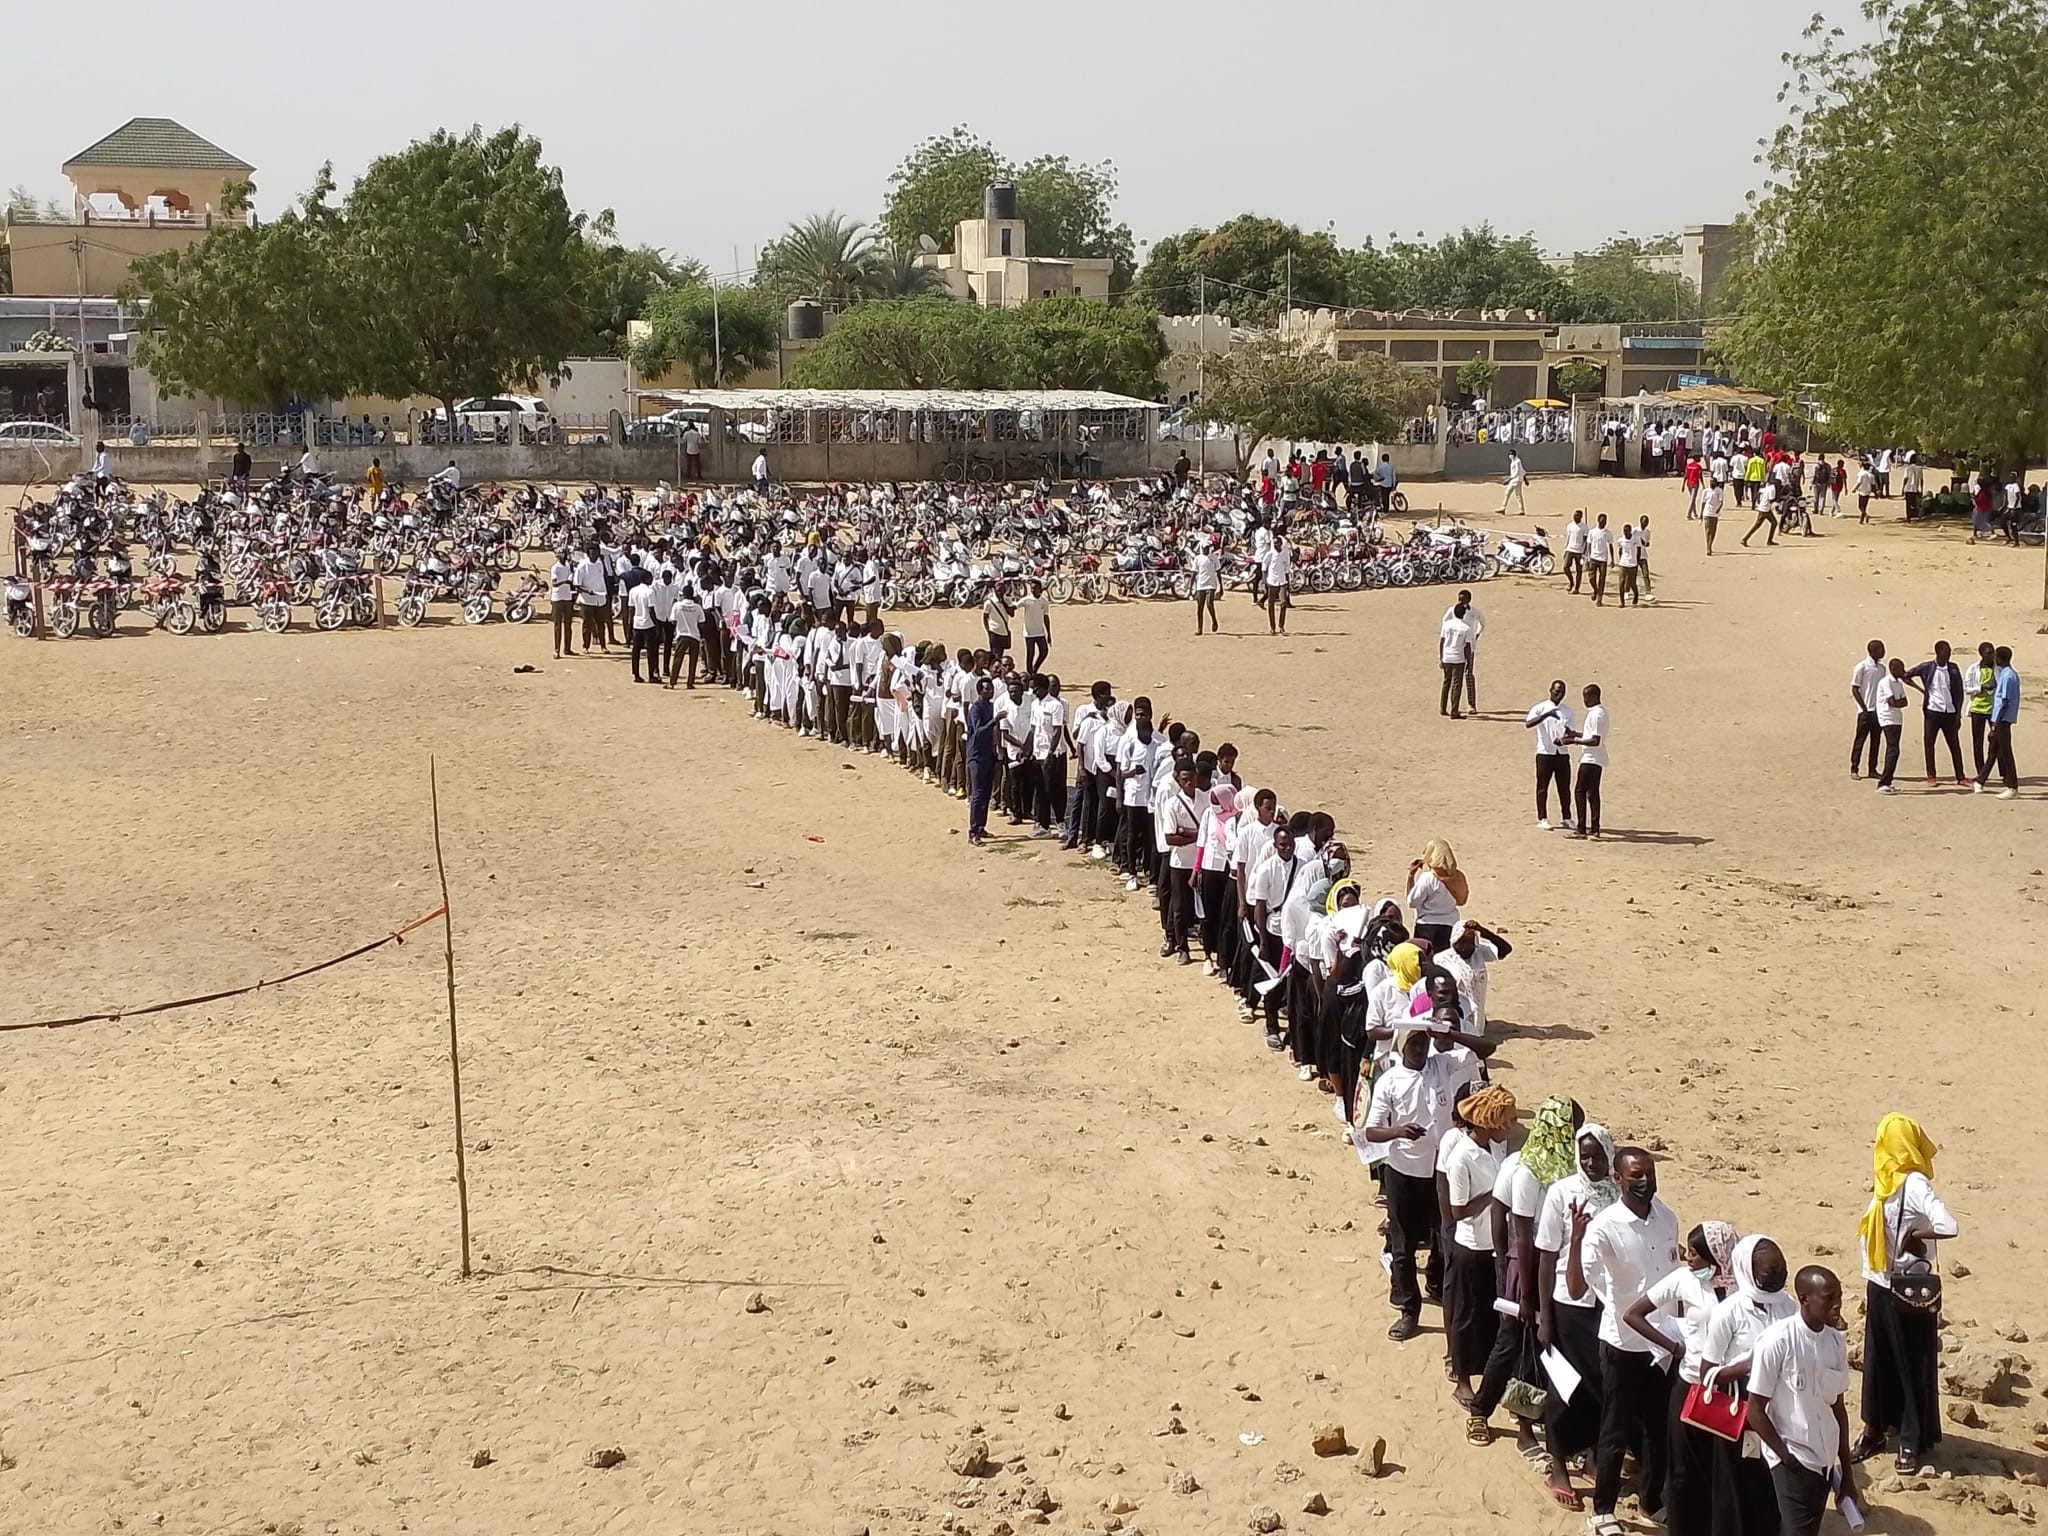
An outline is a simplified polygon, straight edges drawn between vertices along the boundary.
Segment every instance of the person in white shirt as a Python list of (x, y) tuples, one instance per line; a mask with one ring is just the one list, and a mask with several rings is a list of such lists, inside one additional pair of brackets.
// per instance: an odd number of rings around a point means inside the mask
[[(1635, 1336), (1677, 1363), (1676, 1399), (1701, 1382), (1708, 1367), (1703, 1347), (1713, 1313), (1735, 1287), (1730, 1264), (1739, 1233), (1727, 1222), (1713, 1221), (1697, 1224), (1685, 1238), (1685, 1256), (1631, 1304), (1623, 1319)], [(1709, 1521), (1690, 1521), (1689, 1513), (1710, 1511), (1715, 1481), (1719, 1475), (1716, 1437), (1691, 1425), (1676, 1421), (1669, 1426), (1665, 1509), (1689, 1512), (1680, 1530), (1711, 1530)]]
[(1498, 1294), (1497, 1250), (1507, 1235), (1499, 1229), (1493, 1194), (1508, 1133), (1516, 1118), (1516, 1103), (1511, 1091), (1497, 1084), (1483, 1088), (1458, 1102), (1456, 1110), (1468, 1129), (1455, 1137), (1445, 1136), (1437, 1163), (1444, 1180), (1443, 1206), (1452, 1228), (1444, 1284), (1444, 1323), (1454, 1394), (1461, 1403), (1469, 1405), (1474, 1397), (1473, 1379), (1484, 1372), (1493, 1348), (1500, 1318), (1494, 1307)]
[(1114, 755), (1117, 794), (1120, 811), (1116, 857), (1127, 891), (1137, 891), (1153, 869), (1152, 783), (1167, 748), (1166, 740), (1152, 728), (1151, 700), (1142, 696), (1132, 701), (1132, 726), (1117, 743)]
[(1468, 605), (1460, 600), (1439, 624), (1439, 656), (1442, 673), (1440, 696), (1440, 714), (1456, 719), (1464, 718), (1462, 710), (1463, 685), (1474, 629), (1466, 619)]
[(322, 475), (315, 449), (309, 445), (304, 451), (297, 464), (297, 472), (301, 481), (309, 481)]
[(671, 609), (671, 627), (673, 632), (666, 686), (671, 689), (675, 687), (678, 675), (687, 668), (685, 683), (687, 689), (694, 690), (706, 616), (706, 611), (692, 587), (679, 584)]
[(1298, 883), (1306, 879), (1313, 860), (1297, 855), (1295, 834), (1288, 826), (1275, 826), (1268, 850), (1246, 877), (1244, 889), (1250, 912), (1247, 921), (1255, 948), (1255, 957), (1247, 976), (1245, 997), (1264, 1012), (1267, 1047), (1276, 1051), (1286, 1048), (1279, 1024), (1279, 1011), (1285, 989), (1284, 944), (1282, 934), (1283, 913)]
[(1192, 598), (1195, 605), (1198, 636), (1204, 633), (1205, 616), (1210, 633), (1221, 631), (1216, 616), (1216, 605), (1221, 588), (1221, 561), (1216, 551), (1216, 543), (1213, 538), (1201, 548), (1194, 561)]
[(751, 473), (756, 493), (765, 496), (768, 492), (770, 481), (768, 461), (764, 449), (757, 453), (752, 465)]
[(460, 490), (461, 480), (460, 471), (454, 459), (450, 459), (442, 470), (429, 477), (428, 485), (438, 487), (443, 487), (452, 492)]
[[(626, 600), (630, 616), (630, 659), (633, 682), (660, 683), (658, 659), (658, 633), (654, 616), (655, 600), (654, 582), (642, 581), (629, 589)], [(641, 666), (643, 655), (647, 662), (647, 675), (642, 677)]]
[(681, 435), (681, 448), (684, 458), (683, 477), (689, 481), (699, 481), (703, 479), (702, 460), (703, 435), (697, 424), (693, 421), (686, 424)]
[(1939, 1395), (1939, 1312), (1910, 1305), (1894, 1291), (1893, 1270), (1923, 1265), (1938, 1274), (1938, 1242), (1958, 1236), (1959, 1226), (1931, 1183), (1936, 1148), (1916, 1121), (1895, 1112), (1879, 1121), (1873, 1152), (1873, 1195), (1859, 1228), (1866, 1290), (1861, 1434), (1851, 1457), (1859, 1460), (1883, 1450), (1888, 1435), (1897, 1432), (1899, 1469), (1918, 1468), (1942, 1437)]
[(1446, 622), (1458, 615), (1458, 606), (1463, 604), (1462, 622), (1468, 626), (1470, 633), (1466, 648), (1464, 683), (1467, 710), (1476, 713), (1476, 644), (1486, 625), (1485, 616), (1474, 602), (1471, 589), (1460, 589), (1452, 606), (1446, 609), (1442, 620)]
[[(1769, 1237), (1752, 1234), (1737, 1241), (1728, 1262), (1735, 1288), (1711, 1313), (1700, 1349), (1703, 1387), (1717, 1394), (1732, 1393), (1747, 1377), (1755, 1344), (1771, 1325), (1795, 1314), (1797, 1306), (1787, 1289), (1788, 1267), (1781, 1248)], [(1708, 1509), (1713, 1532), (1769, 1532), (1777, 1528), (1777, 1501), (1769, 1469), (1759, 1453), (1760, 1442), (1750, 1429), (1739, 1442), (1715, 1441), (1712, 1451), (1716, 1466)]]
[(1708, 485), (1702, 496), (1700, 510), (1704, 526), (1707, 555), (1711, 556), (1718, 528), (1718, 523), (1724, 503), (1724, 491), (1721, 482), (1716, 481)]
[(1609, 567), (1613, 557), (1615, 537), (1608, 525), (1607, 514), (1598, 514), (1595, 526), (1587, 534), (1586, 563), (1589, 571), (1592, 601), (1597, 605), (1604, 605)]
[(1032, 676), (1030, 706), (1031, 754), (1035, 769), (1035, 838), (1053, 837), (1055, 818), (1063, 820), (1067, 812), (1068, 747), (1067, 708), (1056, 687), (1056, 680), (1043, 672)]
[(670, 675), (674, 640), (673, 610), (681, 591), (681, 585), (672, 567), (662, 562), (656, 571), (651, 587), (653, 595), (653, 616), (656, 631), (654, 681), (664, 681)]
[(1639, 607), (1641, 600), (1639, 581), (1642, 547), (1638, 532), (1633, 525), (1624, 523), (1616, 553), (1616, 559), (1620, 574), (1618, 606), (1625, 609), (1633, 601)]
[(1519, 513), (1527, 513), (1524, 491), (1526, 475), (1522, 459), (1515, 449), (1511, 448), (1509, 453), (1505, 492), (1500, 514), (1507, 515), (1510, 503), (1515, 504)]
[(1877, 712), (1877, 698), (1880, 686), (1889, 673), (1885, 663), (1886, 649), (1882, 641), (1873, 639), (1866, 644), (1866, 656), (1853, 667), (1849, 684), (1857, 715), (1850, 762), (1851, 779), (1859, 778), (1859, 764), (1866, 741), (1869, 745), (1869, 775), (1874, 778), (1878, 775), (1878, 757), (1881, 738)]
[(1558, 796), (1560, 819), (1565, 829), (1572, 829), (1572, 779), (1569, 753), (1562, 739), (1574, 727), (1573, 711), (1565, 702), (1567, 687), (1562, 678), (1551, 682), (1547, 700), (1532, 707), (1525, 716), (1525, 728), (1535, 731), (1536, 803), (1539, 829), (1549, 830), (1548, 801), (1550, 787), (1555, 784)]
[(1584, 576), (1585, 559), (1589, 541), (1589, 530), (1585, 522), (1585, 515), (1583, 509), (1575, 511), (1565, 531), (1564, 571), (1568, 591), (1575, 594), (1580, 592)]
[(1167, 889), (1162, 895), (1167, 930), (1161, 949), (1162, 957), (1174, 956), (1182, 966), (1193, 962), (1188, 944), (1193, 923), (1193, 880), (1199, 847), (1200, 811), (1197, 798), (1206, 799), (1199, 788), (1196, 764), (1185, 756), (1175, 762), (1172, 784), (1160, 796), (1155, 813), (1167, 856)]
[(1763, 1331), (1750, 1355), (1748, 1425), (1757, 1433), (1777, 1491), (1782, 1536), (1817, 1536), (1831, 1491), (1845, 1513), (1856, 1495), (1844, 1398), (1851, 1375), (1846, 1341), (1841, 1330), (1841, 1284), (1831, 1270), (1810, 1265), (1794, 1277), (1797, 1312)]
[(1753, 481), (1748, 482), (1754, 494), (1755, 519), (1740, 541), (1742, 547), (1749, 547), (1750, 540), (1759, 528), (1767, 529), (1767, 544), (1774, 547), (1777, 542), (1776, 535), (1779, 529), (1775, 508), (1778, 494), (1778, 486), (1775, 479), (1766, 479), (1760, 483)]
[(1290, 580), (1294, 562), (1294, 550), (1283, 534), (1276, 533), (1262, 560), (1262, 599), (1269, 618), (1269, 634), (1286, 635), (1287, 610), (1291, 607)]
[(1581, 750), (1574, 791), (1578, 823), (1575, 836), (1599, 840), (1604, 772), (1609, 763), (1608, 740), (1610, 726), (1608, 712), (1601, 702), (1602, 694), (1599, 685), (1589, 684), (1583, 689), (1582, 698), (1587, 711), (1582, 729), (1566, 731), (1560, 739), (1565, 745), (1578, 745)]
[(1091, 687), (1089, 699), (1074, 711), (1069, 728), (1077, 756), (1074, 792), (1070, 801), (1068, 823), (1063, 848), (1086, 849), (1093, 860), (1105, 859), (1114, 836), (1115, 802), (1110, 792), (1113, 782), (1108, 750), (1113, 744), (1109, 734), (1108, 713), (1115, 703), (1112, 687), (1106, 680), (1097, 680)]
[[(1574, 1295), (1568, 1285), (1566, 1254), (1575, 1221), (1600, 1213), (1620, 1197), (1612, 1176), (1614, 1142), (1604, 1126), (1588, 1121), (1571, 1133), (1572, 1167), (1546, 1187), (1534, 1234), (1539, 1263), (1540, 1337), (1563, 1356), (1581, 1378), (1581, 1387), (1566, 1399), (1553, 1392), (1545, 1417), (1546, 1445), (1550, 1463), (1548, 1487), (1559, 1504), (1577, 1508), (1569, 1473), (1569, 1461), (1595, 1447), (1601, 1418), (1601, 1379), (1597, 1299), (1589, 1292)], [(1531, 1166), (1535, 1135), (1534, 1130), (1522, 1153)]]
[(1600, 1301), (1599, 1348), (1602, 1407), (1592, 1505), (1593, 1523), (1612, 1518), (1619, 1497), (1623, 1464), (1632, 1443), (1642, 1447), (1637, 1497), (1645, 1514), (1655, 1520), (1663, 1507), (1671, 1381), (1650, 1340), (1625, 1324), (1630, 1307), (1680, 1260), (1677, 1218), (1658, 1198), (1654, 1157), (1642, 1148), (1626, 1147), (1615, 1153), (1614, 1168), (1620, 1200), (1596, 1215), (1574, 1211), (1566, 1259), (1566, 1286), (1575, 1300), (1590, 1294)]
[(566, 547), (558, 550), (550, 572), (550, 603), (555, 657), (573, 656), (573, 620), (576, 604), (575, 566), (570, 559), (570, 552)]
[(609, 615), (609, 570), (597, 545), (591, 545), (575, 568), (573, 579), (578, 604), (582, 612), (582, 643), (585, 653), (594, 646), (609, 651), (605, 625)]
[(1883, 738), (1886, 753), (1876, 792), (1888, 795), (1897, 794), (1894, 779), (1900, 754), (1904, 714), (1908, 699), (1905, 666), (1899, 658), (1889, 660), (1887, 672), (1875, 686), (1873, 698), (1878, 728)]
[(1036, 675), (1049, 654), (1051, 635), (1050, 610), (1043, 581), (1035, 578), (1029, 582), (1028, 594), (1018, 602), (1014, 611), (1024, 638), (1024, 672)]
[(1511, 955), (1514, 947), (1505, 937), (1471, 919), (1463, 919), (1450, 945), (1432, 954), (1433, 963), (1450, 974), (1457, 983), (1459, 991), (1470, 999), (1475, 1031), (1482, 1034), (1486, 1033), (1488, 996), (1491, 965)]

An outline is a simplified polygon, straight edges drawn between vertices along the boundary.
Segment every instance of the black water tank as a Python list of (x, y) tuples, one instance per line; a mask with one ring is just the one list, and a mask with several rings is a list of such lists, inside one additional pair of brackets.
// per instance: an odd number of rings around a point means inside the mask
[(985, 218), (990, 221), (1014, 220), (1018, 218), (1016, 190), (1013, 184), (1007, 181), (999, 181), (990, 184), (985, 191)]
[(813, 299), (801, 298), (789, 304), (786, 314), (787, 334), (792, 341), (820, 340), (824, 332), (824, 311), (822, 305)]

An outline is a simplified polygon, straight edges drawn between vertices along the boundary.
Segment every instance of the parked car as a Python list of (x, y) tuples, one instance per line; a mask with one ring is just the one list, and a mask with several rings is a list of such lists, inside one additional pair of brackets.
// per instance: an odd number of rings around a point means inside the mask
[(1205, 438), (1212, 442), (1233, 437), (1233, 429), (1227, 424), (1211, 421), (1205, 422), (1194, 419), (1187, 407), (1183, 407), (1161, 417), (1158, 428), (1158, 438), (1163, 441), (1199, 441)]
[(76, 448), (81, 446), (81, 438), (52, 422), (21, 420), (0, 424), (0, 447), (32, 446), (58, 448)]
[[(537, 432), (543, 420), (552, 414), (546, 401), (535, 396), (502, 395), (494, 397), (480, 397), (458, 401), (455, 408), (455, 417), (458, 429), (466, 427), (479, 441), (502, 437), (510, 441), (515, 436), (514, 427), (521, 428), (528, 434)], [(445, 439), (447, 411), (437, 408), (432, 417), (440, 430), (436, 435)]]
[[(656, 416), (640, 417), (627, 425), (626, 434), (628, 442), (673, 442), (688, 424), (694, 423), (708, 441), (710, 434), (710, 410), (706, 407), (683, 407)], [(728, 426), (740, 438), (752, 444), (769, 441), (770, 429), (765, 423), (745, 420), (735, 421), (728, 416)]]

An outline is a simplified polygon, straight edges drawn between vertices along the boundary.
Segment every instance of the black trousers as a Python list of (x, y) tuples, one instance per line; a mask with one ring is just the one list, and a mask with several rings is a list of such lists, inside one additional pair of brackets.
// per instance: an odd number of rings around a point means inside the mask
[(556, 600), (551, 602), (551, 617), (553, 632), (553, 643), (556, 654), (573, 654), (574, 620), (575, 605), (573, 600)]
[(1463, 662), (1443, 662), (1442, 667), (1442, 686), (1440, 696), (1440, 713), (1462, 718), (1459, 707), (1462, 684), (1466, 668)]
[(1527, 1334), (1519, 1317), (1511, 1318), (1501, 1314), (1493, 1346), (1486, 1361), (1470, 1412), (1474, 1417), (1487, 1418), (1496, 1410), (1510, 1381), (1514, 1379), (1522, 1361)]
[(1818, 1536), (1832, 1490), (1830, 1480), (1794, 1460), (1787, 1460), (1770, 1469), (1778, 1501), (1781, 1536)]
[(1602, 1412), (1595, 1458), (1596, 1475), (1591, 1508), (1595, 1514), (1612, 1514), (1620, 1495), (1623, 1460), (1633, 1447), (1638, 1455), (1638, 1494), (1644, 1513), (1653, 1515), (1661, 1509), (1669, 1449), (1669, 1396), (1672, 1390), (1671, 1375), (1647, 1352), (1623, 1351), (1603, 1342), (1600, 1347)]
[(1442, 1289), (1446, 1258), (1439, 1229), (1439, 1212), (1434, 1178), (1408, 1175), (1384, 1164), (1382, 1184), (1387, 1203), (1387, 1242), (1392, 1261), (1390, 1273), (1390, 1301), (1405, 1317), (1419, 1318), (1424, 1293), (1418, 1286), (1417, 1251), (1426, 1246), (1430, 1251), (1422, 1279), (1431, 1293)]
[(1024, 643), (1025, 659), (1025, 670), (1028, 675), (1036, 674), (1049, 651), (1050, 641), (1048, 636), (1027, 636)]
[(1153, 827), (1150, 806), (1124, 805), (1121, 812), (1118, 837), (1117, 864), (1126, 874), (1136, 876), (1142, 881), (1149, 877), (1153, 855)]
[(1037, 764), (1037, 791), (1036, 820), (1039, 828), (1048, 830), (1065, 816), (1067, 796), (1067, 757), (1062, 754), (1040, 760)]
[(1609, 562), (1605, 560), (1593, 560), (1588, 562), (1589, 566), (1593, 601), (1597, 604), (1604, 603), (1604, 595), (1606, 590)]
[(1989, 714), (1974, 713), (1970, 714), (1974, 777), (1981, 782), (1985, 778), (1987, 734), (1990, 720)]
[(1114, 840), (1118, 806), (1108, 793), (1113, 780), (1108, 772), (1083, 772), (1078, 777), (1076, 792), (1078, 798), (1069, 835), (1078, 846), (1109, 843)]
[(1580, 591), (1584, 572), (1584, 556), (1568, 551), (1564, 557), (1564, 572), (1569, 592), (1576, 593)]
[(1573, 808), (1571, 768), (1569, 754), (1562, 752), (1539, 754), (1535, 757), (1536, 773), (1536, 803), (1539, 819), (1547, 820), (1549, 793), (1552, 783), (1556, 786), (1561, 817), (1570, 817)]
[(1902, 724), (1887, 724), (1879, 726), (1885, 749), (1882, 770), (1879, 781), (1880, 787), (1890, 786), (1894, 778), (1901, 750)]
[(1881, 736), (1875, 711), (1865, 710), (1858, 713), (1855, 736), (1853, 741), (1850, 762), (1852, 774), (1858, 771), (1859, 763), (1866, 741), (1869, 745), (1869, 775), (1875, 777), (1878, 772), (1878, 755)]
[[(2008, 722), (1993, 721), (1990, 725), (1986, 749), (1986, 770), (1996, 768), (2004, 788), (2016, 790), (2019, 786), (2012, 744), (2012, 725)], [(1988, 777), (1980, 774), (1980, 781), (1988, 782)]]
[(1926, 776), (1930, 780), (1936, 778), (1936, 738), (1946, 740), (1953, 766), (1955, 779), (1965, 778), (1960, 743), (1960, 717), (1957, 711), (1936, 712), (1923, 710), (1923, 742)]
[(1013, 820), (1028, 820), (1038, 805), (1042, 765), (1034, 759), (1024, 759), (1010, 765), (1007, 783), (1006, 808)]
[(1183, 955), (1188, 954), (1190, 933), (1193, 921), (1193, 870), (1168, 863), (1166, 869), (1167, 885), (1162, 910), (1165, 921), (1165, 948)]
[(654, 629), (657, 665), (655, 669), (655, 676), (668, 676), (674, 640), (674, 621), (657, 618), (654, 622)]
[(1468, 643), (1466, 660), (1464, 666), (1464, 684), (1467, 709), (1476, 713), (1476, 643)]
[(1601, 786), (1604, 770), (1601, 766), (1580, 763), (1574, 788), (1575, 803), (1580, 831), (1597, 834), (1600, 830), (1601, 804)]
[(1220, 963), (1225, 955), (1225, 943), (1234, 919), (1235, 905), (1231, 897), (1228, 870), (1205, 868), (1197, 876), (1196, 884), (1201, 900), (1202, 914), (1199, 920), (1199, 932), (1202, 945), (1207, 957)]

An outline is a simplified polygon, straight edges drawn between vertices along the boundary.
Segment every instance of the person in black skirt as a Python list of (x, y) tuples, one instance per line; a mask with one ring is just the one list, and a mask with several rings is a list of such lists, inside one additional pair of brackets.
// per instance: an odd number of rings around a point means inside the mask
[(1598, 1436), (1602, 1413), (1599, 1360), (1600, 1302), (1589, 1292), (1581, 1300), (1570, 1297), (1563, 1256), (1571, 1238), (1574, 1210), (1593, 1215), (1618, 1201), (1619, 1191), (1612, 1178), (1613, 1140), (1603, 1125), (1587, 1122), (1575, 1135), (1577, 1171), (1552, 1183), (1546, 1191), (1536, 1233), (1541, 1285), (1539, 1344), (1544, 1349), (1555, 1347), (1580, 1378), (1569, 1399), (1548, 1378), (1545, 1421), (1547, 1457), (1546, 1489), (1561, 1508), (1579, 1510), (1582, 1498), (1571, 1482), (1570, 1462), (1591, 1452)]
[(1874, 1194), (1859, 1230), (1865, 1248), (1866, 1314), (1861, 1415), (1864, 1428), (1851, 1453), (1859, 1462), (1883, 1451), (1891, 1433), (1897, 1436), (1896, 1468), (1904, 1474), (1916, 1471), (1942, 1437), (1939, 1398), (1939, 1291), (1930, 1306), (1918, 1307), (1900, 1299), (1893, 1289), (1893, 1271), (1923, 1265), (1935, 1273), (1937, 1240), (1956, 1237), (1958, 1224), (1931, 1184), (1935, 1146), (1912, 1118), (1894, 1113), (1880, 1120), (1874, 1147)]
[[(1738, 1241), (1729, 1260), (1735, 1289), (1710, 1315), (1703, 1347), (1702, 1383), (1713, 1390), (1744, 1390), (1752, 1346), (1767, 1328), (1797, 1311), (1797, 1304), (1787, 1289), (1788, 1265), (1778, 1245), (1768, 1237), (1752, 1234)], [(1781, 1521), (1775, 1487), (1754, 1435), (1747, 1432), (1739, 1442), (1716, 1441), (1712, 1449), (1707, 1503), (1712, 1536), (1779, 1536)]]
[(1493, 1307), (1497, 1296), (1497, 1244), (1503, 1240), (1492, 1197), (1508, 1133), (1516, 1118), (1515, 1098), (1505, 1086), (1486, 1086), (1457, 1102), (1457, 1113), (1465, 1128), (1461, 1134), (1446, 1137), (1439, 1158), (1448, 1241), (1444, 1307), (1447, 1353), (1455, 1394), (1462, 1404), (1473, 1398), (1473, 1380), (1484, 1373), (1501, 1320)]

